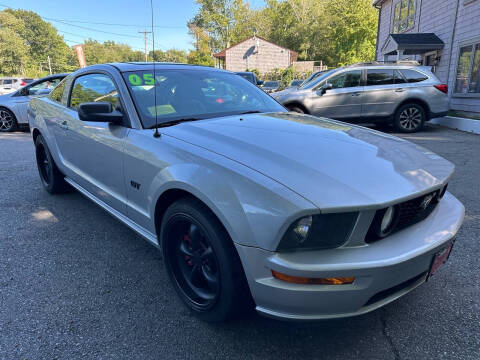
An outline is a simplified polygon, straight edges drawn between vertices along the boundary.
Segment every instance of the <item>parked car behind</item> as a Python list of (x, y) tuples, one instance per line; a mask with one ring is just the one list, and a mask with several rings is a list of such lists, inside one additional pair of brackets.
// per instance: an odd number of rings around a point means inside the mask
[(260, 86), (264, 84), (264, 82), (256, 77), (256, 74), (252, 72), (237, 72), (234, 74), (236, 74), (242, 77), (250, 82), (255, 85)]
[(259, 313), (276, 318), (303, 320), (324, 319), (358, 315), (374, 310), (398, 298), (424, 283), (447, 259), (464, 217), (464, 207), (446, 188), (455, 168), (452, 163), (408, 141), (354, 125), (289, 112), (259, 88), (227, 71), (206, 67), (177, 64), (117, 63), (86, 67), (69, 76), (46, 97), (37, 97), (30, 101), (29, 119), (41, 182), (47, 191), (54, 194), (73, 187), (163, 251), (162, 261), (177, 293), (186, 306), (201, 319), (209, 321), (224, 320), (254, 306)]
[(278, 81), (265, 81), (261, 87), (266, 93), (270, 93), (274, 92), (278, 90), (280, 86), (280, 82)]
[(35, 81), (31, 82), (25, 86), (11, 93), (0, 96), (0, 132), (10, 132), (15, 130), (20, 125), (28, 125), (27, 110), (28, 103), (33, 96), (38, 96), (47, 94), (68, 74), (54, 74)]
[(337, 119), (359, 122), (391, 122), (399, 132), (414, 132), (422, 129), (424, 123), (432, 118), (446, 115), (449, 108), (448, 101), (448, 86), (440, 81), (431, 71), (429, 67), (415, 66), (404, 64), (359, 64), (330, 70), (322, 74), (312, 81), (304, 83), (295, 92), (290, 89), (272, 94), (274, 98), (292, 111)]
[(292, 80), (288, 86), (290, 88), (296, 88), (301, 85), (304, 81), (303, 79), (294, 79), (296, 80)]
[(0, 79), (0, 95), (7, 94), (12, 92), (34, 81), (34, 79), (28, 78), (9, 77), (5, 77)]

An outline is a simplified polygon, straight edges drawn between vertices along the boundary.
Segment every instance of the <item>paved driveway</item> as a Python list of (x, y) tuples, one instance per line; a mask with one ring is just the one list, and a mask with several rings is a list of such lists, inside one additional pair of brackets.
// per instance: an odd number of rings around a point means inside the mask
[(215, 358), (220, 359), (307, 359), (480, 359), (480, 136), (430, 126), (425, 132), (403, 137), (426, 147), (454, 162), (458, 169), (448, 189), (466, 205), (467, 215), (450, 260), (430, 281), (406, 296), (382, 309), (360, 317), (306, 324), (286, 323), (265, 319), (254, 314), (240, 321), (221, 325), (205, 324), (192, 317), (176, 297), (163, 269), (161, 254), (133, 232), (76, 192), (59, 196), (50, 196), (41, 187), (36, 168), (32, 141), (27, 133), (1, 134), (0, 140), (0, 359), (168, 359), (172, 358), (201, 359)]

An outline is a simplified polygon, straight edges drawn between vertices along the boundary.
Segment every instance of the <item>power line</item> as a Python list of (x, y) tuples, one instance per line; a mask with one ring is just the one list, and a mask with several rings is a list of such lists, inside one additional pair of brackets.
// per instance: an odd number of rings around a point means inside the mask
[[(79, 23), (97, 25), (113, 26), (132, 27), (137, 27), (143, 28), (141, 27), (146, 27), (145, 25), (125, 24), (117, 23), (113, 23), (93, 22), (76, 20), (58, 19), (53, 19), (51, 20), (57, 21), (73, 23)], [(185, 28), (185, 26), (175, 26), (171, 25), (173, 26), (154, 26), (154, 28)]]
[[(78, 28), (91, 31), (103, 33), (117, 36), (134, 38), (138, 39), (142, 39), (143, 37), (135, 35), (119, 33), (106, 31), (79, 25), (71, 24), (63, 20), (56, 19), (47, 17), (45, 17), (38, 15), (44, 20), (57, 22), (67, 26), (77, 27)], [(0, 4), (0, 6), (7, 8), (15, 9), (3, 4)], [(164, 47), (164, 45), (159, 44), (155, 44), (159, 47)], [(57, 31), (61, 31), (59, 30), (57, 29)]]

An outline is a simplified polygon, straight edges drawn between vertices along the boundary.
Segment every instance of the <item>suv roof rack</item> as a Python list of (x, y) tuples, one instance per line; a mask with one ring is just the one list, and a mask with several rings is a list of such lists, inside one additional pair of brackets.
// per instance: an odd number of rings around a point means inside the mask
[(385, 65), (383, 66), (400, 65), (405, 65), (418, 66), (421, 64), (417, 61), (413, 60), (402, 60), (398, 61), (379, 61), (365, 62), (361, 62), (349, 65), (346, 67), (365, 66), (380, 66)]

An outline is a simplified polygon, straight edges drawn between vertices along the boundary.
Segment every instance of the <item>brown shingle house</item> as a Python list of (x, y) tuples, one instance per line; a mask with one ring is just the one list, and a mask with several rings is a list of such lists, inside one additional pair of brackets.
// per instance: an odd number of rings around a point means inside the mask
[(215, 61), (215, 66), (221, 68), (232, 71), (243, 71), (257, 69), (262, 75), (276, 69), (283, 69), (289, 67), (298, 57), (298, 53), (294, 51), (275, 44), (267, 40), (257, 36), (253, 36), (214, 55)]

